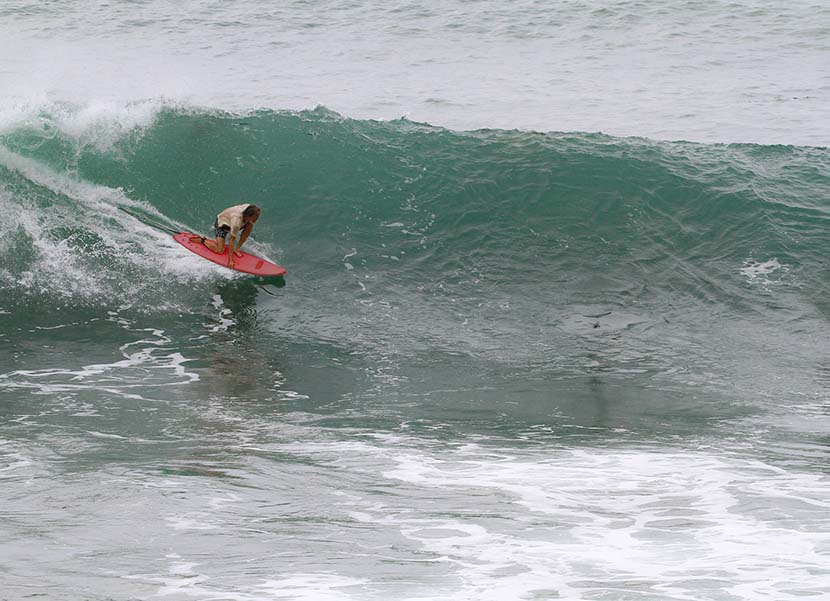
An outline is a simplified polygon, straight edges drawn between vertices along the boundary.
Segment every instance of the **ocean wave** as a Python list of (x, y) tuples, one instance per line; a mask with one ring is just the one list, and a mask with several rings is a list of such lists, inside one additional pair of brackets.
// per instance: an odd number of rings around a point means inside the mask
[[(649, 341), (631, 354), (616, 352), (616, 357), (655, 357), (658, 371), (679, 352), (665, 347), (667, 324), (751, 318), (767, 328), (794, 322), (819, 323), (829, 308), (823, 295), (825, 234), (830, 200), (827, 196), (830, 155), (826, 150), (802, 147), (676, 143), (582, 133), (481, 130), (460, 132), (405, 120), (373, 121), (350, 119), (322, 107), (304, 112), (253, 110), (241, 114), (164, 104), (118, 110), (42, 113), (37, 120), (7, 124), (0, 134), (0, 203), (10, 219), (0, 269), (5, 291), (4, 310), (32, 303), (85, 303), (109, 308), (128, 302), (164, 311), (215, 296), (214, 284), (233, 275), (187, 254), (148, 222), (172, 229), (207, 232), (217, 211), (236, 202), (255, 202), (264, 208), (249, 248), (289, 267), (290, 296), (280, 299), (283, 334), (409, 352), (432, 349), (523, 359), (559, 353), (565, 344), (614, 349), (620, 336)], [(770, 275), (751, 266), (782, 265)], [(629, 361), (620, 359), (614, 369), (629, 370)], [(704, 343), (690, 351), (705, 356)]]

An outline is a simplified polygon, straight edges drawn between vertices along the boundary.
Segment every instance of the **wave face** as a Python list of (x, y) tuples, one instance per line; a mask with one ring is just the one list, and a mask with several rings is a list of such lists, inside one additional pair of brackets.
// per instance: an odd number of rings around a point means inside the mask
[(165, 235), (118, 209), (129, 209), (173, 229), (208, 231), (214, 215), (229, 203), (256, 202), (265, 208), (252, 247), (288, 265), (294, 291), (321, 311), (336, 305), (347, 323), (383, 307), (386, 318), (395, 313), (409, 342), (473, 352), (507, 348), (518, 356), (559, 344), (562, 332), (661, 328), (662, 324), (711, 322), (712, 316), (774, 324), (784, 308), (787, 322), (816, 319), (827, 311), (823, 291), (829, 155), (825, 149), (773, 146), (667, 143), (590, 134), (549, 134), (487, 130), (459, 133), (406, 121), (382, 122), (348, 120), (324, 109), (300, 113), (254, 112), (243, 116), (181, 108), (164, 108), (148, 118), (140, 105), (131, 121), (75, 116), (73, 121), (47, 113), (7, 129), (0, 139), (0, 199), (8, 222), (2, 269), (6, 305), (65, 302), (120, 303), (124, 294), (150, 306), (188, 304), (192, 280), (214, 272), (184, 254)]

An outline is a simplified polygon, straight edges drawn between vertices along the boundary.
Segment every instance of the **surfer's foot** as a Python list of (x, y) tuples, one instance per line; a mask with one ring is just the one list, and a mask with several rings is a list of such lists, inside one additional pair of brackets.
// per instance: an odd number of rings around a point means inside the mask
[(194, 242), (198, 242), (204, 245), (205, 243), (206, 238), (201, 236), (193, 236), (188, 240), (192, 243)]

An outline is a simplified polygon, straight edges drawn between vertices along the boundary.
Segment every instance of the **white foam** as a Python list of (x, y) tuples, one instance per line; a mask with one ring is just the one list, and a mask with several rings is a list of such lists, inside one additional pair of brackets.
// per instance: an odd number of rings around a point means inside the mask
[(301, 601), (340, 601), (364, 598), (352, 596), (345, 588), (363, 585), (366, 580), (329, 573), (317, 572), (300, 574), (288, 573), (265, 579), (257, 583), (244, 583), (231, 587), (215, 581), (209, 576), (198, 571), (200, 563), (183, 560), (179, 554), (171, 554), (165, 557), (170, 561), (167, 575), (139, 574), (125, 576), (126, 579), (156, 584), (160, 586), (154, 596), (161, 597), (216, 599), (235, 601), (264, 601), (286, 599)]
[[(21, 286), (42, 292), (49, 282), (60, 282), (60, 288), (66, 296), (80, 295), (85, 297), (101, 293), (100, 280), (79, 265), (78, 255), (67, 248), (66, 244), (56, 243), (49, 238), (47, 222), (52, 218), (59, 217), (59, 212), (49, 214), (29, 208), (22, 208), (12, 200), (11, 196), (0, 189), (0, 212), (7, 216), (7, 232), (14, 233), (21, 228), (27, 234), (39, 258), (29, 271), (13, 275), (7, 269), (4, 274), (4, 279)], [(0, 161), (3, 161), (3, 150), (0, 146)]]
[[(117, 440), (130, 440), (123, 436), (118, 435), (114, 434), (109, 434), (96, 431), (87, 431), (87, 433), (96, 438), (104, 439)], [(76, 413), (75, 415), (80, 415)]]
[(281, 578), (267, 581), (262, 584), (256, 586), (256, 595), (264, 595), (266, 599), (287, 599), (301, 601), (338, 601), (352, 599), (364, 599), (364, 595), (353, 595), (343, 589), (350, 587), (358, 587), (364, 584), (368, 580), (325, 573), (314, 573), (310, 574), (289, 574)]
[[(141, 393), (153, 388), (183, 385), (199, 380), (199, 374), (186, 370), (186, 364), (190, 360), (177, 351), (169, 349), (173, 342), (162, 330), (149, 329), (153, 337), (146, 336), (123, 345), (119, 349), (123, 359), (108, 363), (94, 363), (75, 369), (64, 368), (22, 369), (0, 374), (0, 389), (30, 389), (49, 394), (95, 390), (104, 391), (117, 396), (139, 400), (146, 400)], [(118, 323), (123, 328), (134, 332), (127, 321), (117, 317), (110, 317), (111, 321)]]
[(205, 530), (214, 530), (219, 527), (208, 522), (209, 518), (208, 514), (198, 513), (189, 513), (182, 515), (176, 515), (165, 517), (165, 521), (169, 524), (172, 529), (180, 531)]
[(127, 135), (146, 129), (153, 125), (159, 113), (167, 104), (163, 99), (157, 99), (129, 102), (94, 99), (77, 104), (53, 102), (44, 95), (38, 95), (25, 100), (9, 101), (0, 106), (0, 133), (6, 133), (16, 129), (28, 127), (38, 131), (40, 135), (46, 136), (59, 134), (79, 145), (91, 145), (101, 151), (107, 151)]
[(739, 272), (746, 277), (749, 282), (754, 283), (759, 283), (766, 285), (774, 283), (769, 276), (779, 270), (788, 271), (788, 268), (780, 263), (777, 258), (773, 258), (766, 261), (761, 262), (751, 259), (747, 259)]
[(0, 457), (0, 479), (6, 479), (16, 477), (15, 471), (25, 467), (30, 466), (33, 462), (21, 453), (15, 452), (13, 453), (8, 453)]
[(156, 100), (126, 103), (100, 100), (93, 100), (79, 107), (73, 107), (57, 112), (55, 125), (64, 134), (76, 139), (81, 143), (90, 144), (103, 151), (108, 150), (119, 140), (138, 129), (146, 129), (153, 125), (159, 112), (164, 105), (162, 101)]
[(218, 324), (211, 326), (205, 326), (212, 332), (226, 331), (231, 327), (236, 325), (236, 321), (231, 318), (232, 314), (231, 310), (225, 306), (221, 296), (217, 294), (212, 297), (212, 304), (214, 308), (218, 310), (217, 320)]
[(355, 519), (394, 526), (434, 557), (452, 564), (463, 583), (462, 590), (433, 598), (497, 600), (531, 597), (541, 591), (555, 591), (556, 598), (584, 599), (615, 589), (663, 598), (692, 599), (709, 598), (698, 588), (700, 580), (724, 581), (736, 599), (797, 599), (786, 581), (801, 582), (800, 589), (818, 596), (830, 588), (825, 517), (830, 511), (830, 481), (817, 474), (793, 473), (756, 461), (727, 458), (696, 452), (582, 450), (547, 453), (545, 457), (523, 456), (513, 452), (470, 448), (455, 452), (453, 460), (406, 453), (395, 457), (396, 466), (382, 475), (408, 483), (437, 501), (431, 507), (365, 507), (351, 514)]
[[(173, 277), (178, 280), (197, 280), (216, 272), (209, 264), (185, 252), (167, 234), (145, 224), (119, 208), (139, 209), (163, 222), (167, 219), (149, 204), (130, 199), (120, 190), (76, 180), (67, 175), (59, 174), (33, 160), (22, 157), (0, 146), (0, 164), (23, 175), (27, 179), (69, 199), (66, 205), (57, 204), (46, 209), (29, 205), (30, 200), (0, 189), (0, 210), (11, 219), (7, 229), (13, 232), (21, 229), (29, 238), (36, 251), (35, 263), (26, 272), (13, 274), (6, 269), (0, 276), (11, 285), (27, 288), (36, 293), (54, 293), (68, 297), (95, 298), (141, 294), (145, 286), (123, 286), (123, 278), (117, 271), (103, 272), (95, 267), (95, 258), (87, 257), (92, 251), (80, 252), (66, 240), (56, 240), (50, 234), (50, 230), (67, 226), (93, 233), (99, 241), (94, 252), (113, 257), (142, 269), (149, 279)], [(172, 224), (184, 229), (180, 224)]]

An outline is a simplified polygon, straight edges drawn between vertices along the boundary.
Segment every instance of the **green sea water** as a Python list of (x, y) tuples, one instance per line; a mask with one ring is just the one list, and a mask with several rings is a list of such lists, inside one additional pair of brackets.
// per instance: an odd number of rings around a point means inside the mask
[[(328, 601), (548, 601), (747, 601), (825, 599), (830, 591), (830, 367), (827, 238), (830, 209), (829, 8), (813, 0), (601, 1), (471, 0), (377, 2), (164, 0), (4, 1), (0, 11), (0, 601)], [(264, 208), (246, 249), (287, 267), (285, 278), (265, 280), (235, 274), (190, 254), (171, 239), (170, 231), (209, 232), (218, 211), (244, 201)]]
[[(130, 128), (95, 123), (74, 130), (49, 111), (0, 133), (0, 209), (5, 223), (0, 272), (0, 598), (111, 599), (698, 599), (821, 598), (830, 582), (829, 480), (826, 233), (830, 211), (830, 157), (826, 148), (673, 142), (582, 133), (539, 133), (504, 130), (455, 131), (405, 120), (352, 120), (326, 109), (235, 113), (170, 105)], [(245, 201), (264, 209), (247, 248), (288, 268), (285, 278), (264, 280), (234, 274), (187, 253), (164, 230), (208, 232), (217, 211)]]

